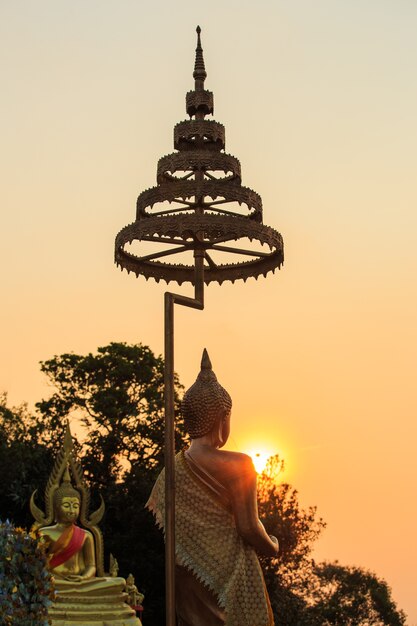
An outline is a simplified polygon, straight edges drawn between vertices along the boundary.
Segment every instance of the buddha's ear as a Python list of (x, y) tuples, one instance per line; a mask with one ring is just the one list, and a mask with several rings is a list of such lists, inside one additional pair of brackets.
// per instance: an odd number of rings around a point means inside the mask
[(226, 415), (226, 416), (219, 420), (218, 429), (218, 433), (217, 435), (220, 447), (222, 447), (226, 443), (230, 433), (230, 429), (229, 416), (230, 414)]
[(230, 425), (231, 411), (229, 411), (227, 415), (223, 418), (221, 423), (222, 425), (222, 436), (224, 440), (225, 444), (228, 438), (229, 438), (230, 432)]
[(218, 432), (217, 437), (221, 448), (224, 445), (225, 441), (223, 429), (224, 424), (223, 420), (220, 420), (218, 427)]

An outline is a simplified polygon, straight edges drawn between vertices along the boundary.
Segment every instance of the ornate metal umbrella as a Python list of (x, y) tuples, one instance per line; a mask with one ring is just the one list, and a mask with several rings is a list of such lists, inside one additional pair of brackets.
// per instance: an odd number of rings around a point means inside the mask
[[(174, 402), (174, 369), (173, 354), (174, 322), (173, 315), (175, 303), (198, 309), (204, 309), (204, 283), (230, 281), (265, 275), (283, 264), (283, 241), (280, 233), (262, 223), (262, 199), (257, 193), (241, 184), (241, 170), (239, 160), (225, 152), (225, 130), (223, 125), (206, 117), (213, 114), (213, 93), (204, 88), (206, 73), (200, 37), (201, 28), (197, 26), (197, 43), (194, 72), (195, 88), (186, 94), (186, 110), (190, 119), (180, 122), (174, 128), (174, 152), (160, 159), (157, 168), (157, 185), (142, 192), (137, 199), (136, 220), (118, 233), (115, 244), (115, 261), (118, 266), (148, 279), (193, 283), (195, 289), (194, 298), (165, 292), (165, 458), (166, 480), (166, 626), (175, 626), (174, 572), (175, 560)], [(153, 250), (145, 250), (150, 244)]]

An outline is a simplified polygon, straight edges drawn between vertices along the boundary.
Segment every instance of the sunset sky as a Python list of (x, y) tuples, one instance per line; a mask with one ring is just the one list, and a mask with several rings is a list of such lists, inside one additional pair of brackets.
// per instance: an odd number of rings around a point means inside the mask
[[(413, 0), (257, 0), (213, 0), (209, 3), (126, 0), (3, 0), (0, 5), (0, 40), (2, 64), (1, 127), (1, 272), (2, 280), (0, 390), (8, 391), (10, 404), (34, 403), (51, 392), (39, 369), (39, 361), (67, 351), (86, 353), (111, 341), (144, 342), (158, 354), (163, 352), (163, 285), (119, 272), (113, 264), (114, 236), (124, 226), (134, 220), (136, 195), (155, 184), (157, 159), (173, 151), (173, 126), (185, 117), (185, 93), (192, 88), (196, 25), (200, 23), (207, 73), (206, 87), (215, 93), (215, 119), (226, 126), (226, 150), (242, 162), (242, 183), (262, 195), (265, 223), (283, 233), (286, 261), (281, 271), (257, 281), (208, 287), (204, 312), (177, 308), (175, 368), (186, 387), (195, 380), (203, 347), (207, 348), (220, 382), (229, 390), (234, 402), (230, 448), (282, 454), (287, 464), (285, 478), (298, 489), (303, 506), (315, 505), (328, 525), (317, 545), (315, 557), (368, 568), (389, 582), (398, 605), (408, 613), (410, 626), (417, 624), (417, 463), (416, 459), (417, 421), (416, 363), (417, 359), (417, 3)], [(190, 286), (177, 289), (191, 296)]]

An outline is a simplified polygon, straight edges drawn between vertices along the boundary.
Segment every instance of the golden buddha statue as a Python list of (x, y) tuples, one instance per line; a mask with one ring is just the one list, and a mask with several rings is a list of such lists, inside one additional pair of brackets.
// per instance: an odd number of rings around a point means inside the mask
[[(104, 503), (102, 499), (99, 509), (88, 517), (89, 491), (83, 479), (81, 466), (74, 452), (72, 439), (68, 422), (63, 447), (59, 452), (45, 491), (45, 514), (35, 504), (35, 491), (30, 500), (31, 511), (36, 521), (35, 525), (48, 544), (49, 561), (48, 566), (54, 576), (56, 599), (47, 613), (53, 626), (139, 626), (141, 622), (126, 601), (126, 582), (123, 578), (106, 576), (104, 570), (102, 534), (98, 526), (104, 512)], [(75, 488), (71, 483), (71, 474), (75, 482)], [(76, 525), (79, 518), (83, 527)]]
[[(191, 443), (188, 449), (177, 454), (175, 464), (176, 505), (175, 512), (176, 570), (176, 609), (179, 626), (250, 626), (273, 626), (274, 621), (261, 569), (256, 553), (277, 558), (279, 550), (277, 538), (268, 535), (258, 517), (256, 486), (256, 473), (251, 459), (246, 454), (222, 450), (229, 436), (232, 401), (228, 393), (218, 382), (205, 349), (200, 372), (195, 383), (185, 394), (182, 403), (182, 414)], [(165, 481), (163, 470), (155, 484), (147, 505), (154, 514), (158, 525), (163, 528), (165, 521)]]

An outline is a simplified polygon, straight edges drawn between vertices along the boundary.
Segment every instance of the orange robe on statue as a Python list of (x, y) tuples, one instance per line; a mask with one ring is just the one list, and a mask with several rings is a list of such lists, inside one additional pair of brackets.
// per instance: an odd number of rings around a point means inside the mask
[(50, 551), (51, 555), (49, 562), (49, 568), (52, 569), (64, 563), (80, 550), (82, 547), (86, 537), (86, 532), (81, 528), (73, 524), (66, 528), (52, 546)]

